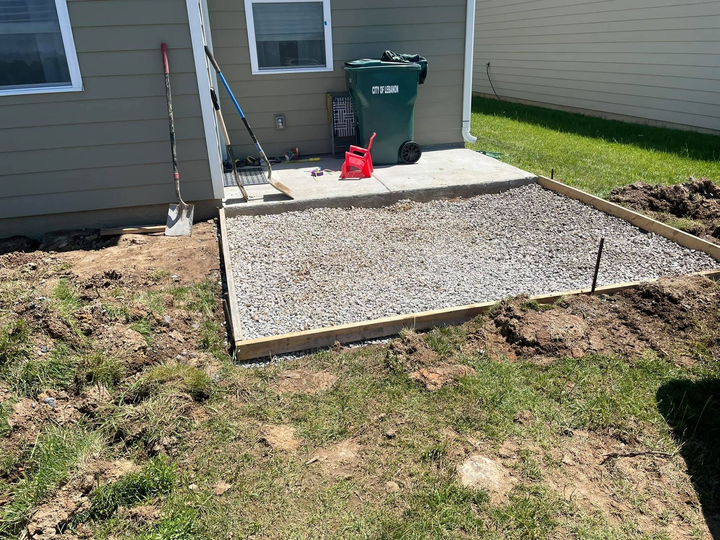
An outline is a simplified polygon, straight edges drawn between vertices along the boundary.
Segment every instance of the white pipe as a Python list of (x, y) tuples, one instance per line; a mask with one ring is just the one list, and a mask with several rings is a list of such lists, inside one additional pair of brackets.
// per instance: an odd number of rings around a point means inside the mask
[(462, 135), (465, 141), (469, 143), (473, 143), (477, 141), (476, 137), (472, 136), (470, 132), (471, 124), (472, 93), (473, 75), (474, 49), (475, 21), (476, 4), (475, 0), (467, 0), (466, 21), (465, 48), (465, 56), (463, 94), (462, 131)]

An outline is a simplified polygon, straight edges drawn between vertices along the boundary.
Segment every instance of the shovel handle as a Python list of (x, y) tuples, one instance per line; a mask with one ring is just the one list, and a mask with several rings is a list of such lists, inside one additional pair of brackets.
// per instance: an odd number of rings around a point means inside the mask
[(221, 70), (212, 53), (208, 47), (207, 44), (204, 48), (207, 56), (213, 67), (217, 73), (221, 73)]
[(181, 196), (176, 145), (176, 141), (173, 110), (168, 57), (168, 48), (166, 43), (162, 43), (161, 48), (163, 63), (167, 103), (170, 138), (172, 158), (173, 173), (176, 195), (179, 203), (183, 208), (188, 207)]

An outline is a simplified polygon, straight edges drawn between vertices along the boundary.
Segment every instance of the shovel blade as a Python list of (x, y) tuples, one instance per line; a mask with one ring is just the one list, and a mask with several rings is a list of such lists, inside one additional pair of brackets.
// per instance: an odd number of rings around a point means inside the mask
[(194, 204), (185, 205), (174, 204), (169, 206), (168, 214), (165, 233), (166, 236), (191, 236), (193, 223), (194, 209)]

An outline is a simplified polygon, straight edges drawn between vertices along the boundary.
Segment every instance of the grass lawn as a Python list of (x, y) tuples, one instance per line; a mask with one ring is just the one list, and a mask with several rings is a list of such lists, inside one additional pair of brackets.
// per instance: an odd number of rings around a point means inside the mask
[(543, 108), (476, 97), (473, 101), (472, 134), (478, 138), (477, 142), (467, 146), (473, 149), (501, 153), (501, 160), (528, 171), (549, 176), (551, 169), (555, 169), (555, 177), (580, 189), (605, 197), (615, 187), (641, 181), (652, 184), (676, 184), (686, 181), (690, 176), (707, 177), (720, 183), (720, 136), (716, 136), (607, 120)]

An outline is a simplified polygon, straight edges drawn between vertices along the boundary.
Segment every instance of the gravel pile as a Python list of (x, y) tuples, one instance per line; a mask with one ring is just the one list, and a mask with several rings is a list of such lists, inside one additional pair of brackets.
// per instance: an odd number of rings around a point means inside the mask
[(316, 209), (275, 215), (234, 217), (228, 220), (232, 265), (246, 339), (498, 299), (522, 293), (539, 294), (590, 286), (600, 237), (607, 238), (599, 278), (600, 285), (667, 276), (717, 268), (720, 264), (705, 254), (689, 250), (662, 237), (644, 232), (628, 223), (534, 184), (493, 195), (483, 195), (469, 199), (420, 203), (402, 201), (386, 208)]

